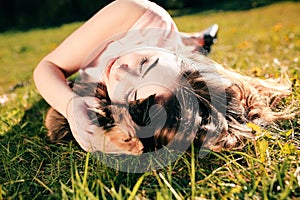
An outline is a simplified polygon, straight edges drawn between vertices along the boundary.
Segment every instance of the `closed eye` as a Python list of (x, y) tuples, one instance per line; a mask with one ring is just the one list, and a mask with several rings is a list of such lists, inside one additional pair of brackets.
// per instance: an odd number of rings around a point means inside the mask
[(159, 58), (157, 58), (147, 69), (142, 76), (142, 78), (144, 78), (146, 74), (158, 64), (159, 60)]
[(140, 63), (139, 74), (143, 73), (142, 72), (143, 65), (147, 62), (148, 62), (148, 58), (147, 57), (143, 57)]

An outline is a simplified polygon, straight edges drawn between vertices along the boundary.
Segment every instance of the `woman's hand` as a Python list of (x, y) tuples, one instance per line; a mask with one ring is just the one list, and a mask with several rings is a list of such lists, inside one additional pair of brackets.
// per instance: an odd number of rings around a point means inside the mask
[[(92, 110), (101, 114), (99, 109), (100, 101), (94, 97), (86, 96), (87, 97), (75, 96), (69, 100), (69, 102), (67, 105), (66, 115), (72, 133), (74, 137), (79, 144), (85, 151), (90, 152), (95, 152), (100, 151), (105, 153), (114, 154), (128, 154), (137, 155), (142, 153), (143, 145), (135, 136), (135, 132), (130, 132), (132, 126), (126, 123), (127, 121), (122, 118), (117, 120), (120, 124), (123, 120), (123, 126), (114, 126), (107, 130), (104, 130), (104, 128), (92, 123), (90, 116), (93, 112), (88, 112), (88, 110)], [(126, 117), (126, 113), (124, 113), (124, 109), (121, 109), (114, 112), (118, 112), (117, 116), (123, 112), (122, 117)], [(97, 117), (95, 112), (95, 116), (91, 118)], [(124, 130), (124, 126), (126, 127)]]
[[(73, 97), (72, 97), (67, 105), (66, 112), (66, 116), (71, 130), (74, 137), (79, 144), (84, 150), (89, 152), (92, 151), (92, 139), (94, 135), (95, 131), (99, 129), (96, 125), (92, 123), (88, 114), (88, 110), (91, 109), (95, 109), (99, 104), (99, 100), (94, 97), (86, 96), (87, 97), (75, 96)], [(102, 133), (97, 133), (100, 134)]]

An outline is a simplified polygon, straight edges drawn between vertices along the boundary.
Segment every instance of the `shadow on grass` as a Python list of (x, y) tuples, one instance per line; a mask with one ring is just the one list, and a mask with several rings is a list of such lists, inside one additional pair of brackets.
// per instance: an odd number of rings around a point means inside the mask
[(0, 137), (0, 154), (2, 161), (0, 164), (0, 184), (5, 193), (6, 193), (4, 197), (16, 198), (27, 197), (41, 197), (42, 193), (49, 194), (49, 192), (45, 191), (43, 187), (33, 180), (38, 177), (43, 165), (49, 163), (45, 160), (49, 159), (48, 148), (45, 141), (46, 137), (43, 133), (43, 114), (48, 106), (42, 99), (33, 105), (30, 109), (26, 110), (20, 122), (12, 126), (10, 130)]
[[(32, 107), (26, 110), (20, 122), (12, 127), (5, 135), (0, 137), (0, 154), (2, 161), (0, 164), (0, 185), (6, 193), (4, 197), (11, 198), (25, 198), (29, 197), (35, 199), (60, 199), (63, 191), (72, 196), (83, 189), (92, 193), (101, 196), (99, 188), (103, 187), (116, 189), (116, 191), (123, 190), (123, 192), (132, 190), (138, 180), (143, 174), (141, 173), (129, 173), (118, 171), (105, 165), (105, 163), (100, 161), (94, 156), (89, 157), (87, 185), (82, 188), (82, 182), (84, 182), (85, 163), (88, 155), (78, 147), (77, 143), (71, 141), (60, 144), (51, 144), (47, 138), (43, 120), (49, 105), (42, 99), (32, 105)], [(189, 165), (191, 156), (189, 151), (175, 162), (153, 173), (145, 178), (139, 190), (147, 192), (148, 197), (155, 198), (157, 191), (153, 188), (160, 188), (156, 173), (168, 174), (172, 174), (172, 180), (177, 183), (176, 189), (183, 194), (190, 190), (190, 172)], [(204, 171), (209, 174), (226, 162), (217, 159), (216, 155), (208, 155), (204, 158), (196, 161), (196, 170)], [(107, 191), (103, 194), (109, 198), (114, 198), (114, 194)], [(201, 173), (197, 175), (199, 179), (205, 178)], [(75, 184), (75, 190), (73, 194), (69, 193)], [(73, 177), (80, 174), (79, 179)], [(94, 184), (94, 188), (90, 187)]]
[(37, 136), (41, 137), (45, 137), (46, 136), (41, 134), (42, 130), (43, 122), (43, 118), (44, 114), (49, 107), (49, 105), (42, 99), (40, 99), (40, 100), (34, 103), (30, 108), (25, 111), (19, 123), (14, 125), (7, 133), (2, 136), (2, 140), (5, 139), (10, 140), (11, 138), (20, 137), (33, 137)]
[[(47, 131), (44, 126), (44, 116), (50, 106), (42, 99), (33, 104), (24, 114), (19, 123), (12, 126), (10, 130), (0, 137), (0, 155), (1, 159), (0, 168), (0, 191), (4, 191), (4, 195), (0, 193), (0, 198), (9, 199), (29, 199), (28, 197), (35, 199), (60, 199), (63, 191), (62, 184), (71, 189), (73, 184), (82, 184), (80, 175), (80, 180), (72, 180), (76, 173), (82, 174), (85, 170), (85, 165), (87, 154), (73, 141), (66, 141), (59, 144), (55, 144), (51, 143), (46, 135)], [(109, 185), (113, 182), (115, 187), (120, 187), (124, 184), (124, 180), (129, 188), (133, 187), (141, 174), (134, 174), (119, 172), (114, 169), (109, 168), (92, 156), (89, 160), (89, 178), (91, 178), (91, 182), (99, 180), (104, 184)], [(91, 192), (96, 192), (91, 189)]]

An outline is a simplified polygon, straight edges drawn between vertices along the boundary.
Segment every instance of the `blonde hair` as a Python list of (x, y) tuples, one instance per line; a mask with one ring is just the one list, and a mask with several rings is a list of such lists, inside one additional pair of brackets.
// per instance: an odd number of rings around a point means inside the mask
[[(192, 118), (196, 120), (197, 131), (195, 141), (205, 147), (218, 152), (222, 149), (241, 149), (245, 145), (247, 141), (256, 139), (251, 128), (246, 125), (250, 122), (260, 126), (270, 125), (279, 120), (292, 118), (298, 113), (289, 106), (282, 110), (276, 111), (277, 106), (280, 101), (291, 94), (291, 85), (288, 79), (284, 74), (278, 79), (270, 79), (264, 80), (243, 75), (223, 67), (211, 60), (201, 55), (196, 56), (196, 58), (194, 53), (190, 61), (183, 62), (184, 67), (178, 87), (180, 88), (189, 88), (190, 92), (185, 92), (185, 95), (192, 94), (197, 98), (199, 105), (199, 112)], [(163, 138), (163, 141), (171, 142), (176, 130), (171, 130), (170, 134), (163, 130), (156, 134), (156, 138)]]

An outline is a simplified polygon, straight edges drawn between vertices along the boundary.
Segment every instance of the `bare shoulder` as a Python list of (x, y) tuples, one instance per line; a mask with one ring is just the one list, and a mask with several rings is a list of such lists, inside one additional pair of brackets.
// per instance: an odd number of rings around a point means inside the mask
[[(121, 15), (126, 14), (128, 18), (129, 17), (133, 19), (137, 19), (146, 12), (149, 1), (145, 0), (116, 0), (105, 7), (101, 10), (98, 12), (105, 12), (107, 11), (112, 12), (117, 15)], [(125, 21), (124, 19), (123, 22)]]
[(151, 2), (147, 0), (116, 0), (111, 4), (116, 4), (120, 5), (131, 6), (132, 8), (134, 7), (142, 9), (147, 8), (147, 5)]
[(146, 11), (146, 5), (150, 2), (146, 0), (116, 0), (106, 6), (100, 10), (93, 16), (75, 31), (64, 40), (56, 49), (45, 57), (44, 60), (47, 60), (53, 63), (63, 69), (67, 74), (71, 74), (79, 69), (82, 63), (92, 50), (96, 48), (99, 44), (103, 44), (110, 38), (115, 35), (126, 32), (135, 24)]
[[(103, 32), (103, 28), (105, 28), (105, 31), (108, 35), (117, 34), (121, 32), (125, 32), (129, 30), (131, 26), (139, 20), (142, 15), (146, 12), (146, 4), (150, 2), (142, 0), (116, 0), (106, 6), (93, 16), (87, 23), (87, 25), (90, 23), (96, 25), (92, 27), (101, 27), (101, 31)], [(97, 26), (97, 24), (100, 25), (101, 26)]]

